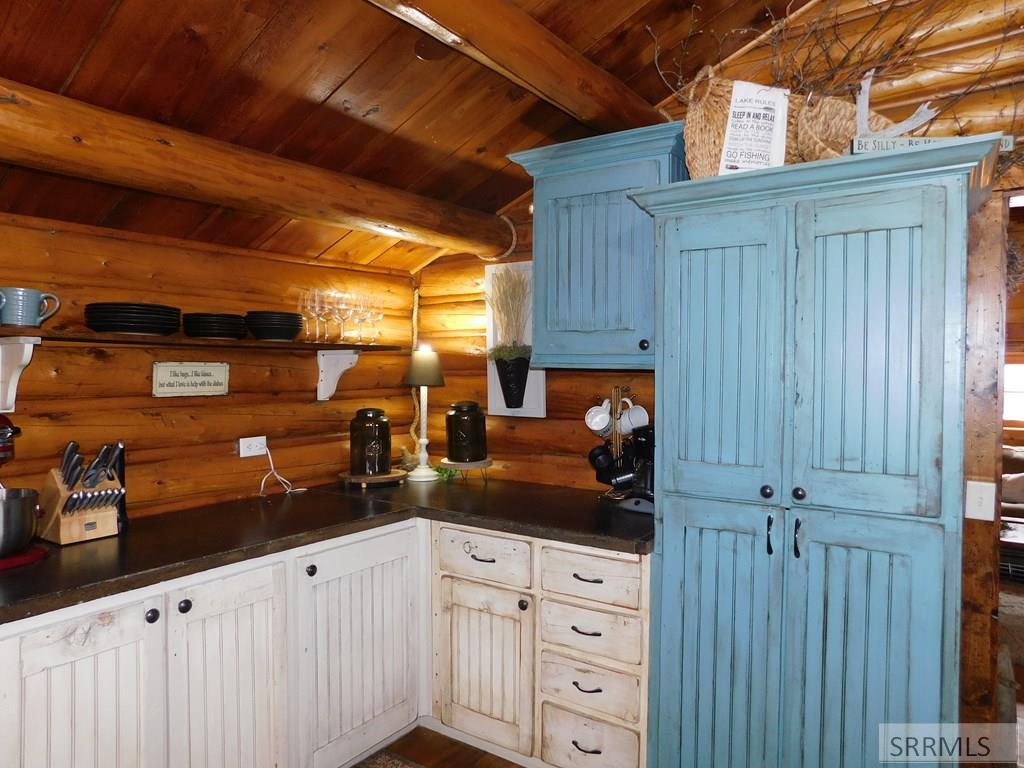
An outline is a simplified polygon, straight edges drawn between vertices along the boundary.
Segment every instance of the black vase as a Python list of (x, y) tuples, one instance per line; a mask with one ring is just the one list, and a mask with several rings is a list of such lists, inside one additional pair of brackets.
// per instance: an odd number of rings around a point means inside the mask
[(499, 359), (494, 361), (505, 404), (509, 408), (522, 408), (530, 365), (530, 357), (519, 357), (512, 359)]

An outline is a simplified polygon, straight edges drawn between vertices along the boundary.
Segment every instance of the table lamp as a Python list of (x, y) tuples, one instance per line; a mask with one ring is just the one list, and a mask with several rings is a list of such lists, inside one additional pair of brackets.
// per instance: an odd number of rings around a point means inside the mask
[(428, 387), (445, 385), (439, 355), (428, 345), (422, 344), (412, 353), (410, 368), (406, 378), (406, 385), (411, 387), (420, 386), (419, 465), (406, 477), (410, 481), (434, 481), (439, 479), (439, 475), (430, 467), (427, 450)]

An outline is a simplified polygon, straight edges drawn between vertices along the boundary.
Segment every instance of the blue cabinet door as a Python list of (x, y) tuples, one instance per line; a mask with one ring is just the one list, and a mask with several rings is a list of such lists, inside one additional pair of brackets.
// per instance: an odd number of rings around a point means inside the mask
[(783, 764), (788, 768), (832, 768), (836, 766), (876, 766), (878, 762), (878, 724), (885, 722), (941, 722), (943, 695), (956, 697), (955, 658), (943, 676), (944, 530), (927, 522), (807, 509), (790, 509), (787, 514), (786, 567), (785, 659), (783, 665)]
[(658, 251), (658, 305), (660, 320), (658, 348), (657, 419), (661, 490), (757, 502), (779, 499), (783, 459), (784, 294), (786, 254), (786, 209), (775, 207), (746, 211), (686, 216), (665, 222), (664, 247)]
[(537, 178), (534, 194), (534, 268), (535, 286), (533, 344), (535, 367), (599, 367), (654, 368), (654, 222), (625, 195), (632, 188), (664, 182), (663, 163), (650, 158), (594, 170)]
[(793, 503), (909, 515), (938, 516), (941, 469), (946, 287), (947, 261), (944, 187), (918, 187), (797, 204), (797, 239), (793, 485), (805, 491), (794, 496)]
[(777, 765), (779, 700), (784, 526), (779, 508), (664, 495), (659, 498), (664, 521), (658, 534), (662, 541), (658, 657), (652, 673), (658, 677), (658, 702), (652, 702), (652, 718), (658, 718), (658, 742), (652, 745), (652, 764), (664, 768), (702, 768), (713, 765), (758, 768)]

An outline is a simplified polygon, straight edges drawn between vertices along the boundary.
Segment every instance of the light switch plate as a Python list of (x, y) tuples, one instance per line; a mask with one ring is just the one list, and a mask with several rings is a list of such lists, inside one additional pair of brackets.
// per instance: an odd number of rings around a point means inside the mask
[(970, 519), (990, 521), (995, 520), (996, 487), (995, 483), (969, 480), (966, 482), (965, 501), (965, 518)]

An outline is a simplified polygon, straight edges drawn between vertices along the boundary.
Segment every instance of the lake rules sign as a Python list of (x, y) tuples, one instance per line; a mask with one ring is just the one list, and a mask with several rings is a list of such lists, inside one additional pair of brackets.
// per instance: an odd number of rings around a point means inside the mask
[(158, 362), (153, 364), (153, 397), (215, 396), (229, 394), (229, 363), (191, 362)]
[(789, 91), (744, 81), (735, 81), (719, 169), (719, 175), (743, 171), (784, 165), (785, 157)]

